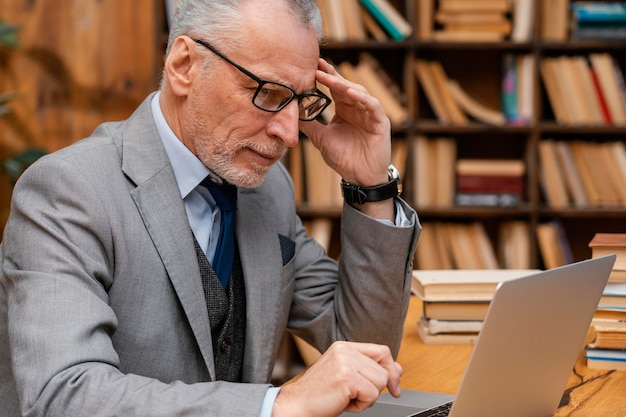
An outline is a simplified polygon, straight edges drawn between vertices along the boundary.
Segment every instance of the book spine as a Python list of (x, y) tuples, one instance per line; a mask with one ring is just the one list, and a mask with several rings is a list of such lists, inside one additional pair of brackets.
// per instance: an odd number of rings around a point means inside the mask
[(619, 22), (626, 23), (626, 7), (623, 3), (617, 2), (608, 2), (598, 1), (594, 2), (586, 1), (575, 1), (571, 6), (573, 22), (576, 24), (601, 23), (612, 23)]
[(504, 57), (504, 76), (502, 80), (502, 110), (506, 118), (510, 122), (517, 122), (519, 118), (518, 99), (518, 80), (517, 61), (513, 54), (506, 54)]
[(459, 206), (478, 206), (501, 207), (514, 207), (520, 204), (521, 196), (517, 193), (477, 193), (457, 192), (455, 196), (455, 204)]
[(604, 122), (607, 124), (611, 124), (612, 122), (611, 114), (600, 84), (597, 73), (593, 67), (590, 61), (587, 56), (587, 60), (586, 58), (594, 89), (597, 95), (599, 101)]
[(394, 25), (377, 5), (371, 0), (360, 0), (361, 3), (369, 12), (380, 24), (395, 41), (401, 41), (405, 39), (404, 34)]

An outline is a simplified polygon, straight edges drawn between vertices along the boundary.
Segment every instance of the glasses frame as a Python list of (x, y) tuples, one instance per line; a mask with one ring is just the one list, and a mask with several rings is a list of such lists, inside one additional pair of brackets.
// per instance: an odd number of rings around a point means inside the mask
[[(252, 104), (259, 109), (268, 112), (275, 113), (280, 111), (283, 109), (296, 98), (298, 99), (299, 120), (304, 121), (310, 121), (314, 120), (332, 103), (332, 99), (317, 89), (315, 92), (298, 94), (291, 88), (285, 85), (275, 82), (262, 79), (243, 67), (235, 63), (214, 47), (207, 42), (199, 39), (193, 39), (194, 42), (208, 49), (238, 70), (259, 84), (252, 98)], [(271, 84), (279, 86), (288, 90), (292, 95), (282, 103), (275, 109), (269, 109), (261, 107), (255, 103), (256, 99), (264, 84)], [(301, 100), (307, 97), (316, 97), (320, 99), (326, 100), (326, 103), (315, 113), (313, 117), (306, 118), (302, 118), (301, 114), (304, 109), (300, 107)]]

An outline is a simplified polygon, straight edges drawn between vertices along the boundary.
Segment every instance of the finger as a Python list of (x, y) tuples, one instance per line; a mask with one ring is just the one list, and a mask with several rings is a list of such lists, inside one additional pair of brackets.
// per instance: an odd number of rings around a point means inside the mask
[(390, 376), (389, 381), (387, 387), (389, 391), (394, 397), (398, 397), (401, 395), (400, 378), (403, 372), (402, 366), (398, 362), (394, 362), (397, 377), (395, 376)]
[(402, 367), (399, 363), (395, 362), (388, 347), (383, 345), (369, 344), (356, 344), (355, 348), (359, 350), (365, 355), (371, 358), (376, 364), (384, 369), (386, 373), (386, 385), (392, 395), (396, 396), (400, 396), (400, 378), (403, 371)]

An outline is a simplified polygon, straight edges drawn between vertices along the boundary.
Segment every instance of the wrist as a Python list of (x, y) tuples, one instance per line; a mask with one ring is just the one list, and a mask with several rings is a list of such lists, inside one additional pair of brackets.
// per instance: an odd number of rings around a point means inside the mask
[(362, 205), (366, 203), (372, 203), (381, 202), (398, 196), (401, 192), (401, 179), (398, 170), (390, 163), (388, 170), (388, 181), (380, 184), (368, 187), (349, 183), (343, 180), (341, 181), (342, 195), (347, 203), (353, 205)]

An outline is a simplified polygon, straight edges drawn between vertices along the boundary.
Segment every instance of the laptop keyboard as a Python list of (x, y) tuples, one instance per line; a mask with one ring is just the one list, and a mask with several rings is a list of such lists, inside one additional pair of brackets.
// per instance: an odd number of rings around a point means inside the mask
[(449, 402), (441, 405), (435, 408), (416, 414), (415, 417), (446, 417), (448, 416), (453, 403), (453, 401)]

